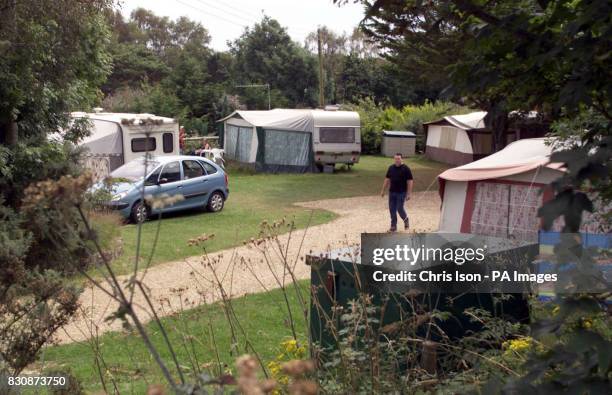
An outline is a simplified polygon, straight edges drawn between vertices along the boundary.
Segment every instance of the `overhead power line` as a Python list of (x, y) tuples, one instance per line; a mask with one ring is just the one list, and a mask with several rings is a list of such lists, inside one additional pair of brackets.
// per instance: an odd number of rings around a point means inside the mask
[(194, 0), (201, 4), (205, 7), (210, 7), (215, 9), (221, 12), (232, 15), (245, 21), (249, 24), (249, 25), (254, 24), (253, 20), (248, 17), (245, 16), (244, 13), (240, 13), (223, 9), (213, 3), (212, 4), (206, 1), (200, 0)]
[(195, 0), (201, 3), (231, 14), (236, 15), (240, 15), (243, 19), (245, 15), (258, 21), (262, 18), (262, 14), (256, 12), (252, 12), (245, 8), (239, 8), (227, 3), (219, 1), (215, 2), (216, 1), (204, 0)]
[(206, 15), (218, 18), (227, 22), (244, 28), (247, 27), (246, 25), (239, 23), (235, 21), (216, 14), (198, 7), (192, 5), (181, 0), (175, 0), (179, 3), (198, 11), (203, 14)]

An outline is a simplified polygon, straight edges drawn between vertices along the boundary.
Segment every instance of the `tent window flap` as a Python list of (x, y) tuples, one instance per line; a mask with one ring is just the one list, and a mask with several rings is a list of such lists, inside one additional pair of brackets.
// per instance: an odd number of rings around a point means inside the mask
[(286, 131), (273, 130), (265, 129), (265, 149), (264, 160), (265, 164), (299, 166), (307, 166), (309, 162), (309, 154), (311, 150), (310, 143), (310, 133)]
[(224, 144), (225, 155), (231, 159), (235, 159), (237, 142), (238, 134), (239, 127), (231, 125), (226, 125), (225, 139)]
[(452, 127), (442, 126), (441, 129), (440, 141), (439, 148), (454, 150), (456, 145), (457, 136), (459, 129)]
[(253, 129), (251, 128), (240, 127), (239, 129), (236, 150), (236, 160), (243, 162), (250, 162), (250, 156), (251, 146), (253, 138)]
[(541, 204), (542, 195), (538, 186), (529, 185), (483, 182), (477, 182), (474, 200), (474, 209), (472, 213), (470, 227), (471, 233), (527, 241), (537, 241), (538, 237), (539, 223), (537, 212)]
[(228, 124), (226, 127), (224, 146), (225, 154), (228, 158), (243, 162), (250, 162), (250, 154), (253, 136), (253, 128), (247, 127), (240, 127)]

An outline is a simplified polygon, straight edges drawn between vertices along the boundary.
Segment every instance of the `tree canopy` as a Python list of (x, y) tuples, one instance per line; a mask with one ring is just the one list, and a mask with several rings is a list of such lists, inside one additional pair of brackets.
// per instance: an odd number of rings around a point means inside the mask
[[(362, 26), (367, 33), (389, 51), (388, 58), (408, 73), (432, 79), (433, 84), (446, 85), (446, 92), (455, 99), (465, 98), (479, 107), (489, 111), (486, 121), (495, 132), (497, 148), (503, 147), (503, 135), (508, 123), (507, 114), (513, 110), (525, 111), (536, 110), (549, 117), (580, 111), (580, 106), (591, 106), (609, 118), (610, 113), (611, 75), (608, 59), (611, 49), (610, 2), (602, 0), (569, 1), (565, 0), (551, 1), (492, 2), (461, 0), (453, 1), (384, 1), (361, 1), (367, 10)], [(428, 71), (419, 73), (419, 69)]]
[(108, 44), (108, 28), (101, 13), (111, 5), (111, 0), (6, 1), (0, 2), (0, 98), (0, 142), (16, 142), (17, 126), (22, 137), (43, 136), (47, 130), (55, 130), (65, 126), (66, 117), (61, 114), (76, 107), (94, 105), (100, 98), (100, 86), (105, 80), (111, 66), (109, 54), (106, 49)]
[[(273, 107), (307, 107), (315, 105), (317, 78), (314, 60), (305, 50), (292, 41), (285, 28), (280, 25), (276, 20), (266, 16), (251, 28), (246, 28), (243, 34), (231, 44), (230, 52), (235, 56), (235, 80), (237, 84), (269, 84), (272, 92)], [(266, 90), (245, 90), (243, 95), (246, 96), (246, 105), (260, 109), (267, 109), (267, 98), (264, 102)]]

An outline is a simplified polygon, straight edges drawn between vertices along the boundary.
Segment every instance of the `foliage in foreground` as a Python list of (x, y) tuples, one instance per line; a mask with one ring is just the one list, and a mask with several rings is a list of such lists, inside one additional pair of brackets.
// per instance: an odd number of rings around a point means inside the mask
[(110, 71), (110, 62), (106, 46), (109, 32), (100, 14), (113, 4), (108, 0), (46, 1), (24, 1), (1, 1), (0, 46), (0, 186), (0, 371), (15, 375), (34, 359), (38, 351), (76, 311), (78, 290), (70, 285), (66, 277), (90, 264), (90, 255), (80, 234), (82, 228), (73, 204), (83, 193), (88, 180), (75, 178), (81, 172), (78, 167), (79, 155), (68, 143), (64, 146), (48, 141), (48, 135), (62, 130), (66, 141), (75, 141), (87, 133), (87, 124), (77, 122), (70, 124), (67, 112), (77, 106), (92, 106), (99, 97), (99, 87)]

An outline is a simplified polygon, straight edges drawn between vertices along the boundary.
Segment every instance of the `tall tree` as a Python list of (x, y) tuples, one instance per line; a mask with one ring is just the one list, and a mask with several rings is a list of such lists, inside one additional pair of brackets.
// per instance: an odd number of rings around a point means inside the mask
[(324, 25), (316, 31), (309, 33), (305, 40), (305, 46), (308, 51), (313, 54), (318, 54), (318, 41), (321, 40), (321, 48), (323, 63), (325, 90), (325, 97), (329, 103), (336, 103), (340, 100), (339, 89), (339, 80), (343, 71), (343, 59), (347, 52), (347, 39), (345, 34), (337, 34)]
[[(243, 34), (231, 44), (230, 51), (235, 57), (235, 67), (234, 74), (238, 83), (245, 84), (253, 83), (264, 84), (269, 84), (272, 91), (273, 106), (284, 105), (300, 107), (305, 106), (313, 106), (317, 103), (314, 99), (317, 85), (317, 78), (314, 60), (307, 51), (292, 41), (286, 30), (277, 21), (266, 16), (261, 21), (251, 28), (246, 28)], [(268, 107), (265, 98), (265, 92), (256, 92), (256, 99), (249, 104), (256, 106), (261, 109)], [(249, 94), (248, 90), (241, 90), (240, 94)]]
[(58, 115), (79, 106), (90, 106), (99, 99), (99, 85), (106, 77), (110, 67), (108, 54), (104, 49), (108, 41), (107, 27), (101, 15), (102, 11), (110, 6), (111, 0), (80, 0), (74, 1), (62, 0), (24, 1), (3, 0), (0, 5), (0, 98), (0, 143), (15, 144), (19, 138), (26, 138), (35, 134), (41, 135), (50, 130), (65, 126), (66, 117)]
[(593, 106), (604, 114), (610, 114), (610, 70), (606, 61), (610, 52), (610, 3), (605, 0), (570, 1), (566, 0), (548, 1), (525, 0), (518, 3), (509, 1), (491, 2), (463, 0), (437, 1), (363, 0), (367, 13), (362, 25), (365, 31), (387, 48), (391, 57), (400, 67), (428, 78), (432, 75), (442, 83), (448, 82), (448, 92), (458, 98), (464, 96), (490, 113), (485, 121), (494, 132), (495, 149), (504, 146), (504, 132), (508, 124), (508, 111), (537, 109), (554, 115), (575, 108), (578, 102)]
[(76, 224), (80, 221), (74, 205), (82, 196), (88, 184), (86, 178), (79, 178), (78, 153), (68, 144), (62, 145), (48, 141), (48, 135), (62, 130), (67, 140), (74, 141), (86, 132), (86, 125), (69, 123), (69, 111), (91, 107), (99, 98), (99, 87), (109, 71), (109, 56), (107, 51), (108, 31), (103, 15), (111, 6), (111, 0), (6, 0), (0, 2), (0, 162), (0, 377), (6, 374), (15, 375), (35, 359), (37, 352), (50, 338), (77, 311), (78, 291), (65, 277), (91, 262), (88, 248), (78, 235), (83, 229)]

